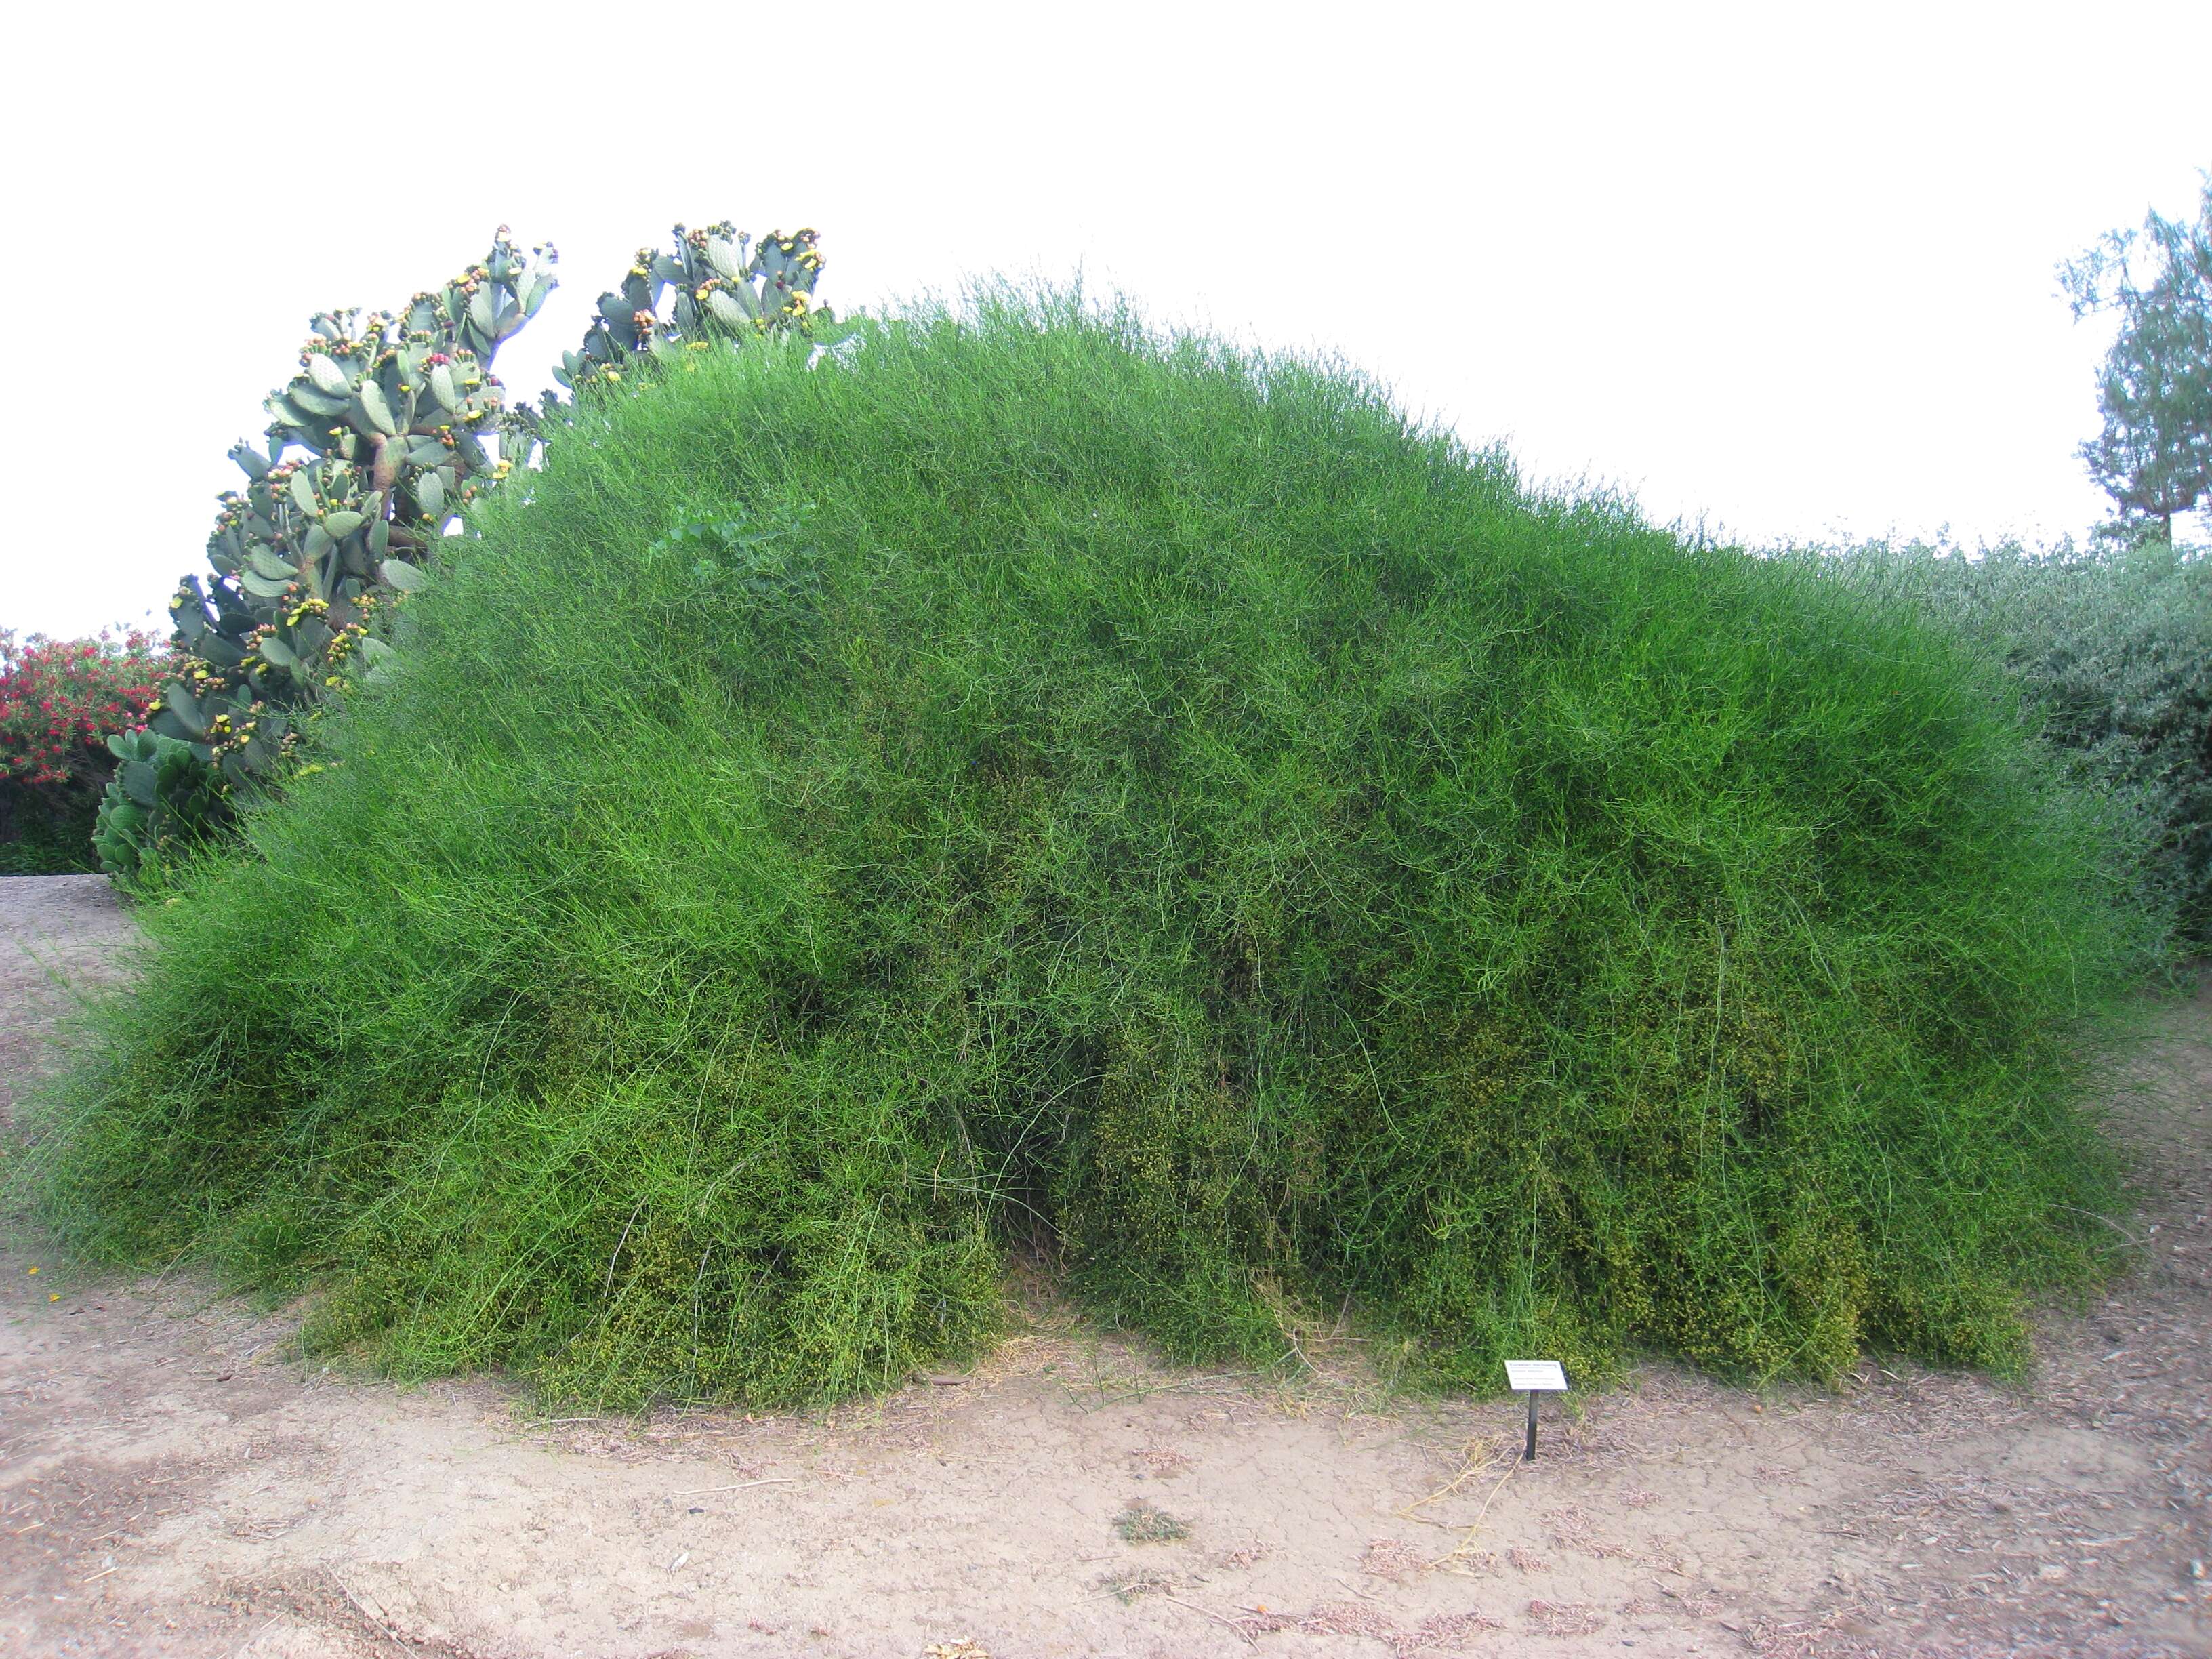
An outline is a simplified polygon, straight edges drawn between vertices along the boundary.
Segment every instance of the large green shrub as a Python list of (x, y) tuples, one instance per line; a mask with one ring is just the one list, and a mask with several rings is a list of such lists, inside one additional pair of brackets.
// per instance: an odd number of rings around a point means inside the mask
[(2093, 806), (2055, 789), (1993, 675), (1914, 615), (1792, 565), (1684, 545), (1614, 505), (1531, 497), (1501, 459), (1411, 426), (1375, 389), (1339, 371), (1146, 336), (1126, 319), (1004, 300), (871, 331), (836, 354), (783, 340), (587, 405), (542, 473), (475, 511), (480, 539), (408, 602), (396, 674), (352, 698), (328, 739), (337, 765), (246, 817), (245, 852), (185, 870), (134, 993), (44, 1127), (35, 1176), (45, 1213), (87, 1250), (145, 1260), (196, 1247), (264, 1286), (321, 1285), (312, 1332), (411, 1371), (501, 1361), (586, 1397), (815, 1397), (886, 1383), (989, 1331), (1005, 1249), (1042, 1252), (1088, 1300), (1186, 1354), (1284, 1355), (1285, 1323), (1348, 1308), (1420, 1376), (1493, 1387), (1504, 1353), (1555, 1352), (1589, 1373), (1644, 1342), (1737, 1373), (1832, 1376), (1867, 1341), (1951, 1361), (2008, 1362), (2027, 1289), (2094, 1270), (2110, 1170), (2081, 1094), (2093, 1018), (2142, 953)]
[(2006, 544), (1968, 556), (1951, 546), (1870, 544), (1849, 550), (1834, 562), (1837, 569), (1869, 589), (1921, 607), (1998, 660), (2025, 693), (2024, 714), (2075, 781), (2114, 794), (2143, 825), (2142, 855), (2136, 883), (2148, 903), (2173, 918), (2179, 939), (2197, 946), (2212, 944), (2212, 556), (2155, 537), (2036, 550)]

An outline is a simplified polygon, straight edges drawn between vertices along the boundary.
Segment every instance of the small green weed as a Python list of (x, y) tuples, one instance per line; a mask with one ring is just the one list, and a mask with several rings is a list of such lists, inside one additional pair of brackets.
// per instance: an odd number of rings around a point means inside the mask
[(1182, 1541), (1190, 1535), (1187, 1522), (1142, 1499), (1132, 1502), (1115, 1519), (1115, 1530), (1123, 1541), (1132, 1544), (1170, 1543)]

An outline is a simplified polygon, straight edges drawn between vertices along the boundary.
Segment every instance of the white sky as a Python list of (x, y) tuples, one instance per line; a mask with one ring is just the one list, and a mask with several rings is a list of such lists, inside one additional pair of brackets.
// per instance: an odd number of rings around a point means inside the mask
[(2103, 511), (2073, 451), (2096, 428), (2092, 375), (2108, 331), (2070, 321), (2053, 268), (2107, 228), (2194, 209), (2199, 167), (2212, 167), (2212, 5), (1328, 5), (1030, 4), (421, 7), (394, 11), (177, 3), (143, 21), (118, 8), (40, 7), (10, 21), (4, 307), (13, 377), (0, 416), (14, 508), (0, 556), (0, 625), (70, 634), (159, 611), (179, 575), (198, 569), (231, 441), (254, 433), (315, 309), (392, 307), (480, 255), (495, 225), (561, 247), (563, 287), (497, 365), (517, 392), (534, 391), (633, 250), (680, 221), (823, 231), (823, 300), (860, 308), (1000, 270), (1119, 285), (1161, 319), (1346, 356), (1475, 442), (1506, 438), (1534, 478), (1588, 477), (1632, 492), (1650, 513), (1758, 539), (1880, 533), (2078, 534)]

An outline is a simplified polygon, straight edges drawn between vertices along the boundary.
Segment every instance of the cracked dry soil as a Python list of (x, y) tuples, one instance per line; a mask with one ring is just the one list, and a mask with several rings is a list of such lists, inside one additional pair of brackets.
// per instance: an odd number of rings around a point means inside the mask
[[(52, 1260), (20, 1231), (0, 1252), (0, 1650), (16, 1653), (339, 1659), (409, 1654), (467, 1659), (672, 1659), (672, 1656), (1395, 1656), (1425, 1654), (1885, 1656), (2212, 1654), (2212, 993), (2170, 1007), (2123, 1127), (2143, 1154), (2131, 1273), (2096, 1304), (2040, 1317), (2038, 1373), (2025, 1389), (1871, 1360), (1839, 1391), (1742, 1392), (1656, 1364), (1547, 1427), (1539, 1461), (1519, 1464), (1517, 1406), (1389, 1398), (1359, 1385), (1353, 1344), (1317, 1344), (1318, 1376), (1294, 1386), (1164, 1367), (1035, 1293), (1024, 1331), (976, 1370), (830, 1413), (541, 1421), (497, 1378), (401, 1388), (300, 1358), (284, 1313), (260, 1313), (182, 1277), (94, 1278)], [(73, 988), (118, 974), (131, 927), (98, 878), (0, 880), (0, 1111), (47, 1064)]]

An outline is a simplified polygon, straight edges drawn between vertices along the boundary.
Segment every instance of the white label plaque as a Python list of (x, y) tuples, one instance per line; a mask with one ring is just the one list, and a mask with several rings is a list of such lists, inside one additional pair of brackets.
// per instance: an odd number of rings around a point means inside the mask
[(1510, 1389), (1516, 1392), (1543, 1392), (1566, 1391), (1569, 1386), (1560, 1361), (1509, 1360), (1505, 1362)]

